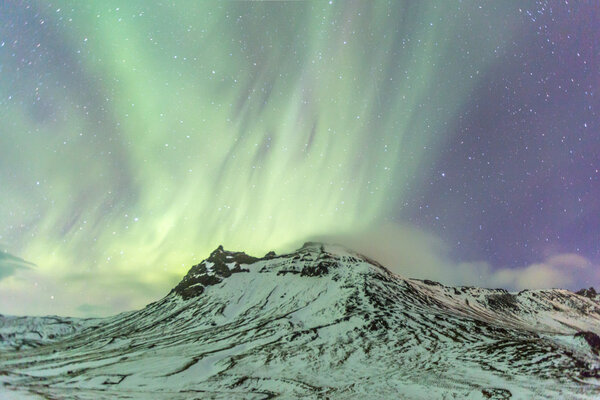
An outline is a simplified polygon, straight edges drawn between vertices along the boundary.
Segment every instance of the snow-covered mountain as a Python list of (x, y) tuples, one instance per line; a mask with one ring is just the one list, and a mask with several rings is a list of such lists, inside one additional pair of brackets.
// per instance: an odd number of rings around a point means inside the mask
[(261, 259), (217, 248), (210, 257), (194, 267), (166, 297), (139, 310), (104, 319), (82, 320), (73, 319), (0, 317), (0, 334), (4, 343), (0, 351), (0, 398), (154, 399), (223, 398), (291, 398), (448, 399), (461, 398), (484, 399), (577, 399), (600, 398), (600, 303), (595, 293), (551, 289), (510, 293), (504, 290), (444, 286), (435, 282), (401, 278), (371, 259), (337, 246), (309, 242), (294, 253), (278, 256), (271, 252)]
[(54, 341), (61, 340), (62, 337), (73, 334), (97, 321), (103, 321), (100, 319), (95, 319), (91, 318), (87, 319), (53, 316), (35, 317), (26, 317), (6, 316), (0, 315), (0, 351), (13, 349), (18, 350), (22, 350), (28, 348), (34, 348)]

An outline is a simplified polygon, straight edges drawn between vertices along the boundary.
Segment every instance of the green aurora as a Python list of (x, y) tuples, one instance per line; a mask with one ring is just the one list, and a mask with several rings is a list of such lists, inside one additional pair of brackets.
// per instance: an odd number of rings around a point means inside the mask
[(286, 251), (312, 236), (354, 233), (390, 219), (390, 210), (423, 185), (418, 177), (448, 140), (449, 129), (485, 70), (494, 64), (496, 51), (509, 43), (510, 21), (494, 19), (495, 14), (518, 16), (518, 8), (509, 2), (488, 2), (481, 7), (470, 2), (357, 1), (315, 2), (176, 2), (176, 6), (155, 2), (106, 1), (90, 3), (60, 1), (0, 6), (4, 21), (19, 21), (13, 28), (3, 23), (0, 53), (0, 188), (0, 242), (3, 250), (35, 264), (1, 280), (2, 301), (9, 313), (101, 315), (141, 306), (165, 294), (193, 263), (202, 259), (219, 244), (259, 255), (271, 250)]

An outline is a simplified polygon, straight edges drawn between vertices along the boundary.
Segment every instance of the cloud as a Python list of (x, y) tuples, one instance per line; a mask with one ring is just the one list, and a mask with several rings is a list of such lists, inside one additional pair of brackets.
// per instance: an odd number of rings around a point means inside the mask
[(0, 280), (8, 277), (13, 275), (20, 269), (28, 269), (36, 265), (17, 257), (12, 255), (6, 252), (0, 252)]
[(553, 288), (565, 288), (573, 290), (600, 284), (600, 273), (598, 266), (594, 266), (589, 260), (577, 254), (569, 253), (556, 254), (540, 262), (518, 268), (508, 268), (500, 266), (493, 266), (486, 261), (456, 262), (449, 255), (449, 247), (438, 237), (411, 226), (389, 223), (385, 223), (356, 233), (325, 235), (311, 238), (311, 240), (338, 243), (365, 255), (377, 260), (394, 272), (404, 277), (435, 280), (447, 285), (458, 286), (472, 286), (502, 288), (513, 290)]
[(513, 287), (518, 289), (531, 288), (536, 288), (559, 287), (577, 289), (599, 283), (599, 275), (591, 262), (578, 254), (568, 253), (564, 253), (549, 257), (545, 261), (527, 266), (523, 268), (513, 269), (500, 269), (494, 273), (493, 278), (505, 286)]

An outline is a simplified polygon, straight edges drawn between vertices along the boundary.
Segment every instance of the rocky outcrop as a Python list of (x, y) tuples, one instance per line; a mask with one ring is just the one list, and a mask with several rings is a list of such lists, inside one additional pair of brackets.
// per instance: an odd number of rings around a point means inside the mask
[(574, 335), (576, 337), (582, 337), (587, 343), (590, 347), (593, 353), (597, 354), (596, 355), (600, 354), (600, 337), (596, 334), (592, 332), (586, 331), (582, 331), (584, 332), (579, 332)]
[(591, 299), (596, 299), (596, 298), (598, 294), (594, 288), (595, 287), (591, 287), (587, 289), (583, 288), (575, 293), (581, 296), (587, 297)]
[(180, 295), (185, 300), (201, 295), (207, 286), (215, 285), (235, 273), (248, 272), (248, 269), (243, 266), (252, 264), (263, 259), (271, 259), (275, 257), (275, 252), (270, 252), (263, 258), (258, 258), (250, 256), (243, 252), (232, 252), (224, 250), (222, 244), (210, 254), (207, 259), (192, 267), (182, 280), (172, 291)]

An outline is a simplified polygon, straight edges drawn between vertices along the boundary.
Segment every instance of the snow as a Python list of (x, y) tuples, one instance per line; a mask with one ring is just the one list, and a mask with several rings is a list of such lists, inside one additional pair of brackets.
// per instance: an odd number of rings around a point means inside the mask
[(214, 262), (206, 261), (204, 261), (204, 264), (208, 272), (213, 272), (213, 271), (212, 267), (214, 266)]
[[(280, 394), (284, 398), (404, 398), (409, 399), (506, 397), (510, 391), (511, 399), (560, 398), (584, 399), (600, 397), (597, 378), (583, 376), (600, 365), (600, 359), (576, 333), (583, 330), (600, 333), (600, 303), (564, 290), (528, 291), (513, 293), (495, 289), (453, 288), (429, 282), (399, 278), (343, 247), (313, 243), (291, 254), (241, 265), (247, 272), (234, 273), (217, 284), (206, 286), (200, 296), (184, 300), (174, 292), (140, 310), (96, 321), (62, 320), (61, 324), (77, 327), (51, 340), (45, 339), (16, 351), (15, 343), (29, 338), (33, 329), (47, 333), (57, 320), (8, 319), (0, 329), (3, 335), (11, 334), (11, 343), (0, 355), (1, 398), (25, 398), (36, 391), (48, 397), (93, 399), (98, 398), (263, 398)], [(304, 268), (328, 262), (327, 273), (317, 276), (302, 275)], [(236, 268), (235, 254), (223, 251), (229, 270)], [(213, 262), (204, 261), (208, 273), (212, 273)]]

